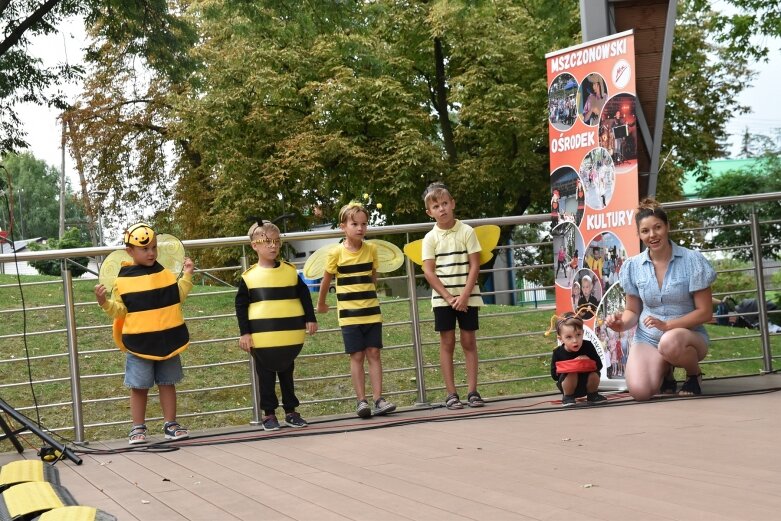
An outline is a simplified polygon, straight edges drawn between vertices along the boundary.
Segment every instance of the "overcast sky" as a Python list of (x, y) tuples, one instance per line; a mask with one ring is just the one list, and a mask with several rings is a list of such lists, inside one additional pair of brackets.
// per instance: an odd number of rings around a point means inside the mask
[[(751, 86), (739, 95), (740, 102), (753, 108), (752, 112), (745, 115), (738, 115), (727, 125), (727, 130), (732, 135), (730, 152), (733, 156), (739, 152), (740, 136), (748, 126), (750, 133), (770, 135), (774, 129), (781, 128), (781, 105), (778, 101), (778, 91), (781, 84), (781, 41), (775, 39), (769, 43), (772, 49), (769, 62), (753, 64), (758, 73)], [(21, 107), (19, 112), (28, 133), (27, 139), (30, 144), (29, 150), (38, 158), (59, 169), (61, 164), (61, 128), (57, 121), (57, 112), (44, 108), (28, 104)], [(85, 38), (82, 24), (79, 20), (63, 25), (67, 29), (63, 33), (36, 40), (34, 51), (37, 55), (45, 57), (45, 63), (51, 65), (68, 61), (72, 63), (80, 63)], [(66, 152), (65, 157), (66, 170), (74, 187), (78, 185), (71, 157)], [(76, 86), (65, 86), (65, 90), (74, 100), (80, 89)]]

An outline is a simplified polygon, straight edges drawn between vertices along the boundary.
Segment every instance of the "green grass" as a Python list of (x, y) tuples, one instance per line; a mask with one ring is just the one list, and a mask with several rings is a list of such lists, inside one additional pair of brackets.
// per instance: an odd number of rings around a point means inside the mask
[[(247, 425), (251, 418), (248, 356), (238, 348), (232, 291), (197, 284), (184, 306), (192, 340), (197, 342), (184, 353), (185, 379), (178, 387), (178, 411), (183, 423), (194, 430), (229, 425)], [(525, 308), (488, 305), (481, 312), (479, 339), (481, 393), (487, 398), (553, 391), (555, 387), (549, 377), (549, 355), (556, 338), (542, 336), (552, 312)], [(75, 280), (74, 289), (75, 312), (84, 421), (89, 425), (85, 433), (86, 440), (125, 437), (130, 417), (127, 391), (123, 385), (124, 358), (113, 345), (109, 319), (96, 304), (92, 289), (95, 281)], [(24, 286), (24, 300), (27, 313), (0, 313), (0, 335), (20, 334), (26, 317), (28, 351), (35, 388), (42, 424), (55, 430), (72, 424), (71, 391), (63, 309), (31, 310), (35, 307), (62, 305), (61, 279), (41, 276), (23, 276), (23, 282), (56, 281), (51, 285)], [(320, 332), (308, 339), (296, 365), (297, 392), (305, 418), (353, 411), (354, 405), (348, 358), (344, 354), (334, 312), (318, 316)], [(384, 328), (384, 391), (402, 407), (418, 402), (415, 362), (411, 341), (409, 302), (390, 298), (383, 300)], [(741, 361), (709, 364), (702, 368), (708, 377), (759, 373), (762, 366), (759, 338), (733, 339), (752, 331), (708, 325), (712, 339), (725, 338), (713, 342), (707, 361), (737, 358)], [(33, 404), (28, 378), (25, 344), (22, 338), (0, 338), (0, 397), (19, 410)], [(445, 399), (439, 373), (438, 336), (434, 331), (428, 301), (420, 301), (426, 399), (432, 403)], [(0, 310), (21, 309), (21, 295), (17, 286), (0, 287)], [(463, 355), (456, 350), (456, 382), (464, 382)], [(151, 398), (146, 415), (152, 419), (161, 415), (157, 400)], [(16, 284), (15, 276), (0, 275), (0, 285)], [(778, 337), (772, 337), (773, 347), (779, 352)], [(26, 409), (23, 413), (35, 419), (35, 411)], [(11, 450), (10, 444), (2, 442), (0, 450)], [(34, 334), (45, 330), (62, 330), (56, 333)], [(72, 431), (65, 429), (62, 436), (72, 437)], [(150, 428), (160, 429), (159, 422), (152, 422)], [(200, 319), (212, 315), (227, 315), (219, 318)], [(507, 334), (529, 334), (507, 338)], [(328, 303), (335, 305), (333, 294)]]

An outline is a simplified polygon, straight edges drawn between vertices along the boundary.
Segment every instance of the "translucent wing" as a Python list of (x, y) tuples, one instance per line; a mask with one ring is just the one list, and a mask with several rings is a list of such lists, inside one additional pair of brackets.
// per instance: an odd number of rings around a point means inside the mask
[(106, 287), (109, 293), (111, 291), (115, 280), (123, 262), (132, 262), (131, 258), (124, 249), (120, 249), (113, 252), (106, 257), (101, 266), (99, 273), (99, 283)]
[(333, 248), (338, 247), (338, 243), (325, 245), (319, 248), (308, 258), (303, 268), (303, 274), (306, 279), (314, 280), (322, 278), (325, 271), (326, 261), (329, 253)]
[(378, 255), (379, 266), (377, 271), (384, 273), (392, 272), (399, 268), (403, 264), (404, 258), (403, 253), (397, 246), (390, 242), (378, 239), (366, 240), (376, 246)]
[(168, 234), (161, 234), (157, 236), (158, 246), (158, 256), (157, 261), (164, 267), (179, 277), (182, 271), (185, 254), (185, 248), (179, 239), (172, 235)]
[(480, 265), (487, 263), (493, 256), (492, 250), (497, 247), (500, 235), (500, 228), (495, 225), (484, 225), (475, 227), (474, 231), (481, 246), (480, 259)]
[[(495, 225), (482, 225), (474, 228), (478, 240), (481, 246), (480, 259), (480, 264), (482, 265), (488, 262), (493, 256), (492, 250), (497, 246), (500, 235), (500, 228)], [(403, 250), (405, 255), (418, 265), (422, 265), (422, 246), (423, 242), (422, 239), (411, 242), (405, 245)]]
[(406, 244), (403, 249), (404, 254), (408, 257), (415, 263), (422, 266), (422, 246), (424, 240), (420, 239), (407, 244)]
[[(165, 234), (161, 234), (157, 236), (158, 244), (158, 262), (164, 267), (173, 273), (178, 276), (182, 272), (185, 253), (184, 247), (179, 239), (171, 235)], [(99, 274), (99, 283), (103, 285), (110, 291), (121, 267), (123, 262), (132, 263), (132, 259), (128, 254), (124, 248), (113, 252), (106, 257), (101, 266)]]

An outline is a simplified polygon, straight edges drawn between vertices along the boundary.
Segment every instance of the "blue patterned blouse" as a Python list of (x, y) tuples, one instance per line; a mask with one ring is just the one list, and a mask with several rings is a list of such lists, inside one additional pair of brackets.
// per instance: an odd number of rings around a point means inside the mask
[[(693, 293), (710, 287), (716, 277), (716, 273), (707, 260), (700, 252), (688, 249), (671, 242), (673, 252), (660, 290), (656, 277), (653, 264), (649, 256), (649, 249), (628, 259), (623, 265), (620, 272), (620, 284), (626, 294), (639, 297), (643, 303), (633, 343), (648, 343), (656, 347), (663, 332), (654, 328), (647, 329), (643, 324), (644, 318), (650, 315), (664, 321), (680, 317), (689, 313), (695, 309)], [(708, 337), (705, 328), (701, 325), (691, 329)]]

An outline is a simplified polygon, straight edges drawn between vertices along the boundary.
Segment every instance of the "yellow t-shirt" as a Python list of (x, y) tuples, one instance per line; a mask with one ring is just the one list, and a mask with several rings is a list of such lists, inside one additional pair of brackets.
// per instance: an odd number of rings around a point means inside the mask
[(335, 276), (338, 315), (340, 326), (368, 324), (382, 322), (382, 318), (374, 280), (374, 274), (378, 266), (378, 255), (375, 246), (364, 241), (359, 250), (352, 252), (342, 245), (335, 248), (329, 253), (326, 263), (326, 271)]

